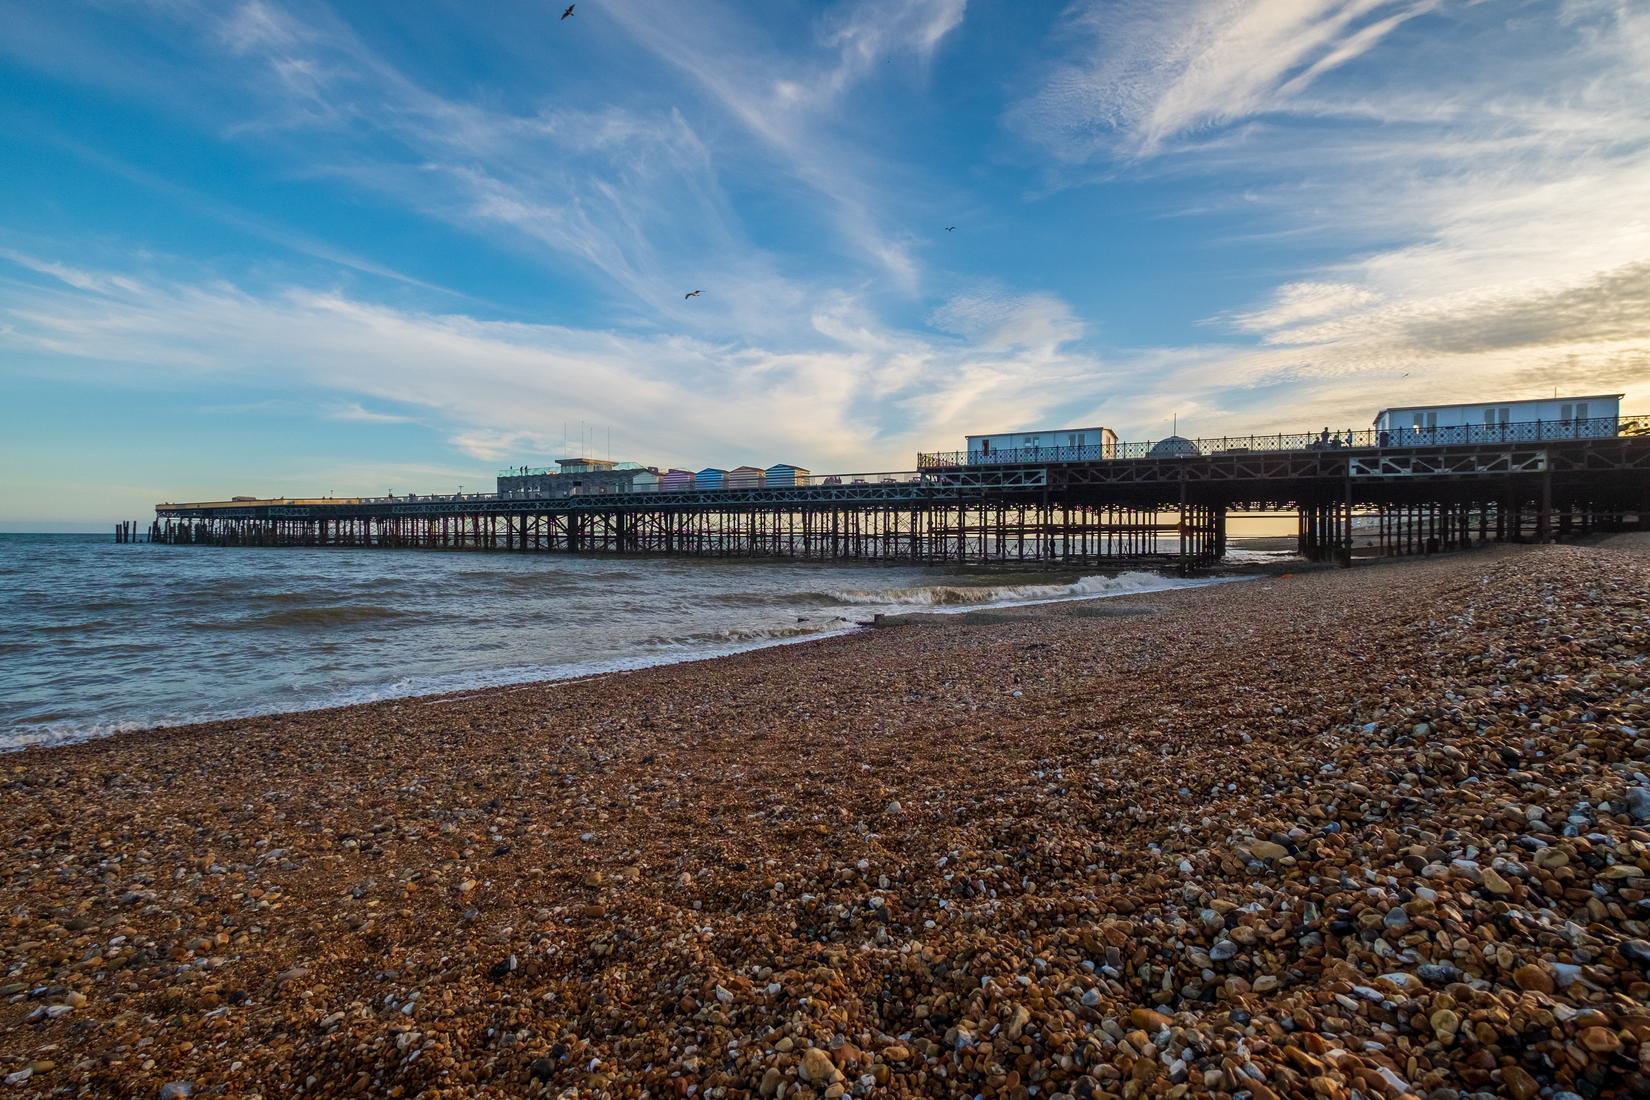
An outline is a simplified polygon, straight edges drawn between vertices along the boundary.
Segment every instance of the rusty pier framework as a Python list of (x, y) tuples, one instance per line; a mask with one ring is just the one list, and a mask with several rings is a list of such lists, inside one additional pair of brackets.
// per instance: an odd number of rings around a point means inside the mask
[(318, 546), (815, 559), (867, 559), (908, 562), (1085, 564), (1137, 562), (1196, 569), (1217, 563), (1226, 552), (1229, 513), (1297, 513), (1299, 551), (1311, 561), (1350, 560), (1353, 554), (1398, 555), (1464, 548), (1492, 541), (1544, 541), (1600, 531), (1650, 527), (1650, 433), (1650, 418), (1612, 418), (1608, 425), (1517, 425), (1396, 440), (1385, 433), (1248, 437), (1091, 448), (992, 453), (989, 463), (964, 453), (921, 455), (916, 472), (807, 478), (804, 484), (528, 499), (490, 494), (331, 499), (266, 499), (159, 505), (148, 537), (152, 543), (227, 546)]

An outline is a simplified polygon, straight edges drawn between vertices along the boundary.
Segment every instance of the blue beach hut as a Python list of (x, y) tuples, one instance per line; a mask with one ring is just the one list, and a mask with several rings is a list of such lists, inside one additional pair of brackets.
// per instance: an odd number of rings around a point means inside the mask
[(806, 483), (810, 470), (789, 464), (780, 463), (768, 468), (766, 472), (766, 484), (770, 487), (794, 487)]

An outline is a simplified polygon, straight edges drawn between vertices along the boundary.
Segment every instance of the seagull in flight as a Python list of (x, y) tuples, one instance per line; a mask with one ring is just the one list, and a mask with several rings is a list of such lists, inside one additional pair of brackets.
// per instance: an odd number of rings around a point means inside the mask
[(954, 231), (956, 227), (955, 225), (945, 227), (945, 231), (948, 232)]
[(684, 300), (699, 296), (703, 291), (696, 289), (684, 295)]
[(561, 16), (561, 20), (564, 20), (574, 14), (575, 4), (569, 4)]

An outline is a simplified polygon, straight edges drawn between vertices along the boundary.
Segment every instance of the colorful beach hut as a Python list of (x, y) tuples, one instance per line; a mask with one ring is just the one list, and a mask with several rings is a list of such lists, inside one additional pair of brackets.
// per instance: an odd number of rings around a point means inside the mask
[(728, 471), (720, 468), (707, 468), (697, 472), (694, 476), (694, 488), (701, 490), (720, 490), (726, 487), (726, 482)]
[(631, 491), (636, 492), (655, 492), (659, 490), (661, 477), (657, 469), (647, 468), (638, 472), (631, 482)]
[(792, 465), (780, 463), (768, 468), (765, 474), (766, 485), (770, 487), (794, 487), (805, 484), (810, 473), (807, 469)]
[(742, 465), (728, 472), (726, 484), (729, 489), (746, 489), (762, 487), (766, 480), (766, 473), (762, 468), (746, 465)]
[(682, 491), (694, 488), (695, 484), (695, 476), (693, 472), (674, 468), (670, 468), (660, 476), (659, 487), (661, 491)]

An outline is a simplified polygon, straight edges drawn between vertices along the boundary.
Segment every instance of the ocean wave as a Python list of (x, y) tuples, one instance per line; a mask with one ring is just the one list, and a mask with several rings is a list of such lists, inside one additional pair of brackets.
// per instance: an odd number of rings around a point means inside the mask
[(253, 617), (212, 622), (194, 622), (196, 628), (234, 631), (291, 628), (320, 629), (379, 622), (404, 618), (411, 613), (405, 610), (381, 605), (326, 605), (307, 607), (298, 607), (276, 611)]
[(31, 626), (31, 630), (38, 633), (55, 635), (60, 634), (77, 634), (103, 632), (111, 629), (116, 625), (109, 620), (98, 619), (85, 621), (50, 623)]
[(20, 750), (28, 748), (57, 746), (140, 730), (164, 723), (164, 718), (161, 722), (123, 721), (54, 722), (37, 725), (17, 725), (0, 730), (0, 752)]
[(1296, 550), (1260, 550), (1244, 548), (1229, 548), (1223, 559), (1223, 564), (1230, 565), (1268, 564), (1288, 561), (1301, 557)]
[(835, 591), (797, 591), (787, 590), (766, 592), (752, 591), (742, 591), (714, 593), (703, 598), (703, 602), (722, 606), (737, 607), (820, 607), (843, 603)]
[(465, 574), (466, 580), (472, 583), (484, 584), (491, 588), (532, 593), (549, 593), (576, 589), (580, 580), (589, 579), (560, 573), (540, 572), (498, 571), (490, 574), (476, 573)]
[(1199, 585), (1211, 580), (1183, 580), (1146, 572), (1127, 572), (1122, 574), (1086, 576), (1069, 583), (1002, 585), (936, 585), (878, 590), (840, 590), (829, 593), (832, 599), (847, 605), (943, 608), (993, 606), (1117, 596)]
[(118, 598), (104, 598), (77, 601), (74, 609), (81, 613), (125, 610), (141, 606), (141, 601)]
[(659, 635), (641, 640), (638, 645), (645, 649), (697, 649), (731, 644), (745, 646), (804, 639), (809, 636), (838, 632), (861, 624), (835, 616), (780, 626), (738, 626), (679, 635)]

